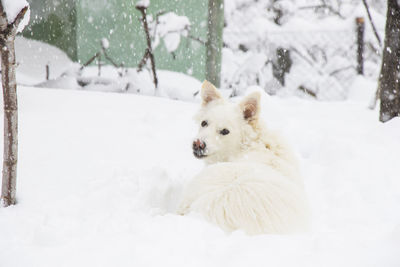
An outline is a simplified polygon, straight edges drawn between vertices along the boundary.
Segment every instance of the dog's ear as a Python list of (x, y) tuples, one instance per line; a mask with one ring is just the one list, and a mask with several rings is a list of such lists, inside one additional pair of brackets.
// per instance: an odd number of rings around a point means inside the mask
[(251, 121), (257, 120), (259, 114), (260, 108), (260, 93), (258, 92), (254, 92), (247, 96), (241, 101), (239, 105), (243, 114), (244, 119), (250, 122)]
[(222, 97), (221, 95), (212, 83), (211, 83), (206, 80), (202, 83), (201, 94), (203, 106), (207, 105), (210, 102), (215, 100), (222, 99)]

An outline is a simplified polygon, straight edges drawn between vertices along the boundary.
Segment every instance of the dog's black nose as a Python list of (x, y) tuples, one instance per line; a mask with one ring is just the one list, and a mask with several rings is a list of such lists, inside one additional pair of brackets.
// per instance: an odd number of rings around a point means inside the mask
[(202, 150), (204, 150), (206, 147), (206, 143), (202, 141), (199, 139), (198, 139), (194, 141), (193, 144), (193, 150), (197, 151)]
[(192, 146), (193, 148), (193, 153), (196, 158), (202, 158), (206, 156), (205, 153), (206, 144), (205, 142), (200, 140), (201, 139), (198, 139), (194, 141)]

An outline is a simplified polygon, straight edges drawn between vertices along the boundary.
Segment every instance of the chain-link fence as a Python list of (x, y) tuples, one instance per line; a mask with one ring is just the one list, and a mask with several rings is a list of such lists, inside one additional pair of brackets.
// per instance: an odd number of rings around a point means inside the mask
[[(374, 78), (379, 75), (380, 63), (380, 48), (371, 30), (365, 29), (363, 40), (357, 39), (356, 25), (353, 29), (345, 30), (322, 30), (268, 31), (258, 32), (244, 26), (234, 30), (226, 29), (224, 33), (224, 43), (222, 80), (223, 86), (231, 88), (238, 94), (248, 86), (252, 84), (257, 84), (270, 94), (277, 94), (304, 95), (321, 100), (344, 100), (347, 96), (351, 85), (358, 73), (357, 68), (360, 63), (357, 59), (358, 53), (358, 42), (362, 40), (363, 48), (363, 75)], [(385, 33), (381, 28), (379, 33), (382, 38)]]

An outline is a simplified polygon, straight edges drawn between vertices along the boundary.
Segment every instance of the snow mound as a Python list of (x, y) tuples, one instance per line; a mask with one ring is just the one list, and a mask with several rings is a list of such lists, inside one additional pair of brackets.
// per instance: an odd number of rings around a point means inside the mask
[[(33, 85), (44, 88), (69, 89), (76, 90), (129, 93), (153, 96), (156, 94), (151, 73), (146, 69), (138, 72), (135, 68), (130, 68), (122, 69), (107, 65), (101, 67), (100, 74), (97, 66), (89, 66), (82, 69), (80, 64), (72, 62), (64, 52), (53, 46), (37, 41), (28, 39), (21, 37), (16, 37), (16, 55), (18, 64), (17, 71), (17, 79), (18, 83), (26, 85)], [(197, 101), (196, 95), (202, 83), (196, 79), (186, 74), (165, 70), (157, 70), (159, 82), (158, 95), (176, 100), (193, 101)], [(102, 46), (106, 49), (109, 44), (107, 39), (102, 39)], [(46, 64), (49, 68), (49, 80), (46, 80)]]
[(17, 36), (15, 42), (15, 46), (17, 66), (17, 82), (22, 84), (33, 85), (45, 81), (46, 77), (46, 65), (49, 65), (50, 76), (50, 80), (60, 76), (65, 71), (73, 66), (74, 64), (63, 51), (56, 47), (39, 41), (28, 39), (23, 37)]

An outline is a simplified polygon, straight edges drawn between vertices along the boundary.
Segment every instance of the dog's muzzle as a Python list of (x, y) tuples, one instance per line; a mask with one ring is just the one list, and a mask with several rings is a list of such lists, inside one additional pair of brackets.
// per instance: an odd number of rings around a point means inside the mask
[(202, 158), (206, 156), (206, 144), (205, 142), (200, 140), (201, 139), (196, 139), (193, 143), (192, 147), (193, 149), (193, 153), (196, 158)]

